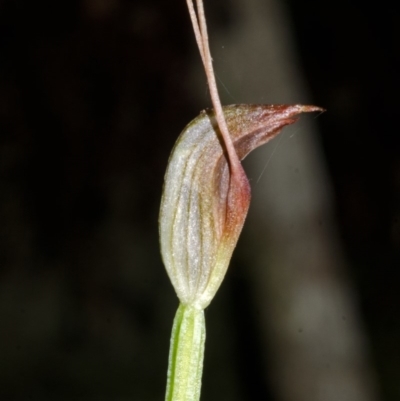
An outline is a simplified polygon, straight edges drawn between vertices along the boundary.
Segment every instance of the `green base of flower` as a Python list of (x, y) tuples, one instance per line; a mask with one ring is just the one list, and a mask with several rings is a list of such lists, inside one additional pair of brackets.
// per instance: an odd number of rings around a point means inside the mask
[(191, 306), (180, 304), (177, 312), (174, 321), (171, 337), (169, 361), (166, 396), (165, 401), (198, 401), (200, 397), (201, 381), (203, 366), (205, 335), (205, 322), (204, 311), (195, 308)]

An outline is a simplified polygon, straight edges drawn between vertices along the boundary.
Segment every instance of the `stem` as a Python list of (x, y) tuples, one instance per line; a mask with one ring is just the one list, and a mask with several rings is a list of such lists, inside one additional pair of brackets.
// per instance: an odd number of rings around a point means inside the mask
[(180, 304), (175, 317), (171, 337), (170, 350), (168, 371), (167, 386), (165, 401), (196, 401), (200, 400), (201, 381), (203, 366), (205, 335), (205, 324), (204, 311), (194, 308), (193, 306)]

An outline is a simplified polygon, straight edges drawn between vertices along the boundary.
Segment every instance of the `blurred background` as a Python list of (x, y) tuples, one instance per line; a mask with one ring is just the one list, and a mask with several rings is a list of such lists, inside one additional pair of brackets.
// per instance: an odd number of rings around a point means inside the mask
[[(164, 173), (170, 151), (181, 129), (211, 103), (184, 1), (140, 0), (0, 0), (0, 399), (5, 400), (159, 400), (164, 398), (170, 330), (178, 303), (159, 256), (157, 221)], [(269, 144), (251, 154), (244, 164), (253, 188), (253, 198), (248, 220), (222, 287), (206, 313), (207, 337), (202, 400), (332, 401), (391, 401), (400, 399), (400, 293), (399, 289), (400, 235), (400, 138), (395, 118), (399, 95), (398, 17), (386, 0), (369, 5), (355, 0), (315, 2), (308, 0), (205, 0), (215, 67), (223, 103), (311, 103), (328, 109), (324, 114), (304, 117)]]

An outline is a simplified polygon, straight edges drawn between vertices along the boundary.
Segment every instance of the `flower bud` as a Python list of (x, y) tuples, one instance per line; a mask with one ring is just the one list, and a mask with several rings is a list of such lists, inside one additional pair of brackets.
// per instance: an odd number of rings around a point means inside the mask
[[(211, 302), (224, 277), (246, 217), (250, 201), (250, 188), (247, 177), (240, 163), (233, 165), (229, 159), (212, 110), (205, 110), (186, 127), (178, 139), (170, 157), (165, 177), (159, 221), (160, 240), (162, 257), (168, 274), (181, 303), (203, 309)], [(276, 136), (285, 125), (295, 123), (298, 113), (322, 110), (313, 106), (303, 106), (231, 105), (223, 108), (229, 132), (240, 161), (251, 151)]]

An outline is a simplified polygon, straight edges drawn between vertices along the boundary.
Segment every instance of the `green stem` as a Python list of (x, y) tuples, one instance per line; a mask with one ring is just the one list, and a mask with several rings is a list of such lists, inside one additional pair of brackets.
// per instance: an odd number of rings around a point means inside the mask
[(192, 306), (180, 304), (177, 312), (174, 321), (171, 337), (169, 361), (166, 396), (165, 401), (198, 401), (200, 397), (201, 381), (203, 366), (205, 335), (205, 324), (204, 311), (197, 309)]

